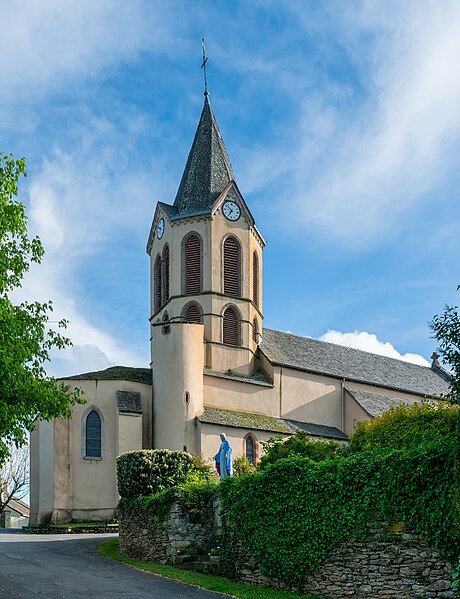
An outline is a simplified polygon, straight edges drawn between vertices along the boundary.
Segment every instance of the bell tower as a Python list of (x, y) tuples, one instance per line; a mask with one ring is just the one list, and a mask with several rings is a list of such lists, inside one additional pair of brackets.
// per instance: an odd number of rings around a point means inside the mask
[(151, 267), (151, 313), (150, 320), (155, 416), (155, 446), (191, 450), (193, 432), (183, 433), (169, 431), (170, 438), (178, 438), (172, 443), (167, 444), (165, 413), (174, 421), (185, 414), (185, 420), (195, 417), (203, 408), (203, 373), (208, 370), (249, 375), (257, 368), (257, 349), (262, 333), (262, 254), (265, 242), (243, 197), (238, 188), (228, 154), (209, 101), (209, 94), (205, 91), (204, 104), (194, 139), (173, 205), (157, 202), (147, 246)]

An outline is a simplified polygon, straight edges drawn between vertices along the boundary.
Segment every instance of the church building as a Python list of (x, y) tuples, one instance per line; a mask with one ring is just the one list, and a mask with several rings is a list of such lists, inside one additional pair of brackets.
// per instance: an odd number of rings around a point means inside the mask
[(118, 501), (115, 459), (122, 452), (144, 448), (165, 448), (187, 451), (211, 460), (220, 445), (219, 432), (225, 432), (236, 456), (245, 455), (254, 464), (260, 458), (261, 442), (277, 435), (287, 436), (301, 430), (316, 439), (346, 441), (357, 422), (371, 418), (389, 407), (440, 398), (447, 392), (449, 378), (434, 353), (432, 367), (425, 367), (317, 340), (263, 328), (263, 252), (266, 243), (235, 180), (230, 160), (206, 92), (202, 113), (174, 203), (157, 202), (146, 250), (150, 258), (150, 315), (151, 368), (116, 367), (69, 377), (62, 382), (83, 389), (88, 404), (74, 407), (72, 419), (38, 423), (31, 435), (31, 525), (55, 521), (111, 519)]

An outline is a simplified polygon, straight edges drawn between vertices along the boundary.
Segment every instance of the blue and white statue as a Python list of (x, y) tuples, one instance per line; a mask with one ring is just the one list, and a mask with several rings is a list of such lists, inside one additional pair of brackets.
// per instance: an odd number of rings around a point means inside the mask
[(232, 449), (228, 440), (225, 433), (220, 433), (221, 444), (218, 452), (215, 456), (216, 467), (218, 472), (220, 476), (220, 480), (229, 476), (233, 476)]

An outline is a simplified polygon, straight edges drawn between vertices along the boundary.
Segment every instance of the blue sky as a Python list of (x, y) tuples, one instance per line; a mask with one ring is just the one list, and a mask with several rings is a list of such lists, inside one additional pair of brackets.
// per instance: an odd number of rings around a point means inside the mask
[(27, 158), (29, 176), (22, 187), (21, 199), (27, 204), (31, 232), (39, 234), (47, 252), (41, 267), (33, 268), (16, 298), (54, 300), (56, 320), (67, 316), (74, 348), (55, 355), (48, 371), (61, 375), (102, 368), (114, 364), (149, 365), (149, 280), (145, 247), (156, 201), (173, 202), (202, 108), (201, 37), (206, 37), (210, 98), (241, 190), (268, 242), (264, 256), (264, 325), (392, 355), (402, 354), (423, 364), (435, 348), (426, 323), (448, 303), (455, 303), (459, 283), (460, 217), (458, 208), (460, 131), (460, 3), (453, 1), (388, 1), (193, 2), (25, 0), (14, 3), (0, 0), (3, 24), (0, 42), (0, 150)]

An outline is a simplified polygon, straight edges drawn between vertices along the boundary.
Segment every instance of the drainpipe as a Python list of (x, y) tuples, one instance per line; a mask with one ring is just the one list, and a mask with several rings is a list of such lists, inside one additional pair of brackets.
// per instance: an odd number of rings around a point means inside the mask
[(345, 424), (345, 390), (344, 388), (346, 380), (347, 379), (343, 378), (341, 384), (341, 430), (344, 434), (345, 432), (344, 428)]

